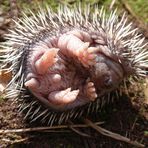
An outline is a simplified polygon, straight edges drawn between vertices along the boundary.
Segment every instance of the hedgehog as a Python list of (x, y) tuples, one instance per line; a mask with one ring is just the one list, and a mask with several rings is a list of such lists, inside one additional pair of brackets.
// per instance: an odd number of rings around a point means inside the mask
[(16, 99), (20, 103), (19, 110), (21, 112), (25, 112), (24, 119), (29, 119), (33, 122), (38, 120), (49, 125), (56, 123), (60, 124), (70, 119), (75, 119), (99, 110), (106, 104), (114, 99), (114, 97), (118, 89), (128, 82), (142, 78), (147, 75), (148, 61), (148, 51), (146, 47), (145, 38), (141, 36), (143, 35), (138, 33), (137, 28), (134, 28), (132, 23), (129, 23), (125, 13), (119, 18), (117, 14), (117, 10), (112, 11), (108, 16), (103, 8), (99, 10), (97, 5), (91, 12), (91, 6), (87, 6), (83, 9), (80, 4), (72, 8), (65, 6), (59, 6), (57, 13), (48, 7), (46, 9), (40, 8), (37, 14), (30, 10), (29, 11), (31, 15), (29, 17), (24, 13), (22, 18), (15, 21), (15, 27), (6, 36), (6, 42), (1, 44), (4, 54), (0, 58), (3, 62), (2, 69), (12, 73), (13, 77), (5, 89), (6, 97)]

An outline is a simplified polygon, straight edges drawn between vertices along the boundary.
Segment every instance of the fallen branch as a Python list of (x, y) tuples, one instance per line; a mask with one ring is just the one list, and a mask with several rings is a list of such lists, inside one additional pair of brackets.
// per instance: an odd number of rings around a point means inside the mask
[(77, 130), (79, 129), (71, 126), (74, 125), (71, 121), (69, 121), (69, 125), (68, 125), (70, 129), (79, 135), (85, 137), (91, 138), (91, 136), (87, 134), (82, 132), (79, 130)]
[(143, 148), (146, 146), (142, 144), (137, 142), (138, 141), (132, 141), (128, 138), (120, 135), (121, 134), (114, 133), (103, 128), (99, 126), (98, 126), (89, 120), (88, 119), (84, 119), (84, 122), (91, 127), (103, 135), (108, 136), (106, 137), (110, 137), (114, 139), (128, 143), (137, 147)]
[(18, 140), (13, 141), (13, 142), (9, 139), (7, 139), (3, 138), (2, 141), (6, 142), (10, 142), (12, 144), (10, 145), (16, 144), (27, 141), (28, 140), (29, 140), (28, 136), (27, 138), (23, 138)]
[(79, 135), (84, 137), (91, 138), (91, 136), (85, 133), (83, 133), (80, 131), (70, 126), (69, 127), (70, 129)]
[[(32, 132), (36, 132), (45, 130), (49, 130), (62, 129), (69, 128), (69, 125), (60, 125), (56, 126), (52, 126), (46, 127), (42, 127), (28, 128), (18, 129), (14, 129), (0, 130), (0, 134), (15, 133), (19, 133)], [(80, 124), (76, 124), (78, 125), (71, 125), (72, 128), (83, 128), (88, 127), (88, 125)], [(97, 122), (93, 124), (99, 125), (105, 123), (103, 122)]]

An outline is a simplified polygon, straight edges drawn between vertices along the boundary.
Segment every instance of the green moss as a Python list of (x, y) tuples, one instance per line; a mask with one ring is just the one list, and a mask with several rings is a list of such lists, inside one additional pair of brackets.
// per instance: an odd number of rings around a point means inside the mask
[(134, 12), (143, 22), (148, 23), (148, 1), (146, 0), (128, 0), (128, 2), (130, 6)]
[[(39, 1), (41, 0), (34, 0), (30, 1), (22, 0), (17, 0), (17, 4), (19, 9), (24, 11), (29, 8), (29, 9), (33, 10), (37, 10), (37, 8), (39, 5), (43, 6), (48, 5), (54, 10), (56, 10), (59, 4), (65, 4), (71, 6), (76, 3), (78, 3), (81, 1), (77, 0), (45, 0)], [(124, 2), (127, 2), (133, 11), (144, 23), (148, 23), (148, 1), (146, 0), (128, 0)], [(83, 4), (92, 4), (90, 5), (98, 4), (100, 8), (101, 7), (103, 6), (108, 9), (112, 1), (113, 0), (83, 0), (82, 3)], [(10, 1), (8, 0), (3, 0), (1, 4), (1, 8), (5, 11), (9, 11), (10, 7)], [(122, 4), (120, 0), (119, 0), (115, 2), (114, 7), (114, 8), (118, 8), (119, 11), (120, 9), (120, 13), (122, 13), (124, 9)]]
[(0, 5), (0, 9), (1, 9), (5, 12), (7, 12), (8, 11), (10, 7), (9, 8), (10, 5), (8, 0), (2, 0), (4, 1), (0, 2), (1, 4)]
[(0, 99), (0, 103), (4, 101), (4, 98), (1, 94)]
[(148, 131), (144, 131), (144, 135), (147, 136), (148, 136)]

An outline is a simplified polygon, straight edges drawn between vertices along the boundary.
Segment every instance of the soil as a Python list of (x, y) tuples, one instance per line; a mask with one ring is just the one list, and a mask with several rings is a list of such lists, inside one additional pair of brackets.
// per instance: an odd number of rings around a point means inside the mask
[[(51, 131), (31, 132), (23, 133), (25, 132), (15, 133), (0, 134), (0, 148), (6, 147), (19, 148), (25, 147), (30, 148), (34, 147), (35, 148), (76, 148), (117, 148), (129, 148), (133, 147), (129, 144), (119, 141), (113, 139), (102, 135), (94, 130), (90, 128), (75, 128), (83, 133), (87, 134), (91, 137), (85, 137), (76, 133), (69, 129), (64, 129)], [(104, 107), (101, 111), (96, 114), (92, 115), (87, 118), (93, 121), (104, 121), (104, 124), (100, 126), (115, 133), (120, 134), (125, 137), (127, 137), (134, 141), (137, 141), (145, 145), (145, 147), (148, 146), (148, 137), (147, 133), (148, 129), (148, 105), (144, 104), (141, 97), (144, 96), (134, 96), (133, 89), (132, 87), (132, 92), (129, 94), (133, 97), (132, 102), (127, 95), (122, 95), (119, 100), (116, 100), (112, 105), (112, 103)], [(7, 99), (0, 103), (0, 129), (24, 129), (24, 128), (40, 126), (39, 123), (34, 123), (30, 124), (23, 119), (23, 115), (18, 115), (18, 106), (17, 102), (13, 103), (11, 99)], [(84, 123), (79, 120), (78, 123)]]

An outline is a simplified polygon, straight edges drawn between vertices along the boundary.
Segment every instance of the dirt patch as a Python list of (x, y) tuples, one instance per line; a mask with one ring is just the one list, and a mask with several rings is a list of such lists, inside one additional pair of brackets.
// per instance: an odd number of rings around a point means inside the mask
[[(91, 147), (98, 148), (96, 147), (103, 148), (107, 148), (109, 144), (111, 148), (116, 148), (114, 147), (123, 148), (131, 148), (131, 145), (101, 135), (94, 130), (90, 128), (76, 128), (83, 133), (90, 135), (90, 138), (85, 137), (81, 136), (70, 130), (63, 130), (63, 129), (56, 131), (51, 132), (45, 131), (40, 132), (20, 133), (16, 133), (0, 134), (0, 143), (1, 147), (13, 147), (18, 148), (22, 147), (49, 148), (49, 147), (53, 148), (59, 147), (63, 148), (64, 147), (69, 148), (73, 147), (82, 148), (82, 147), (87, 148)], [(148, 140), (147, 142), (148, 135), (146, 134), (148, 130), (148, 121), (143, 115), (148, 114), (145, 109), (144, 114), (141, 114), (141, 110), (137, 109), (137, 104), (138, 103), (134, 102), (134, 107), (133, 104), (125, 94), (117, 101), (113, 104), (108, 105), (96, 114), (92, 115), (88, 118), (93, 121), (104, 121), (104, 124), (101, 126), (109, 130), (122, 135), (131, 139), (131, 140), (140, 142), (148, 146)], [(12, 103), (11, 99), (3, 101), (0, 105), (0, 129), (17, 129), (21, 128), (34, 127), (38, 125), (37, 123), (30, 124), (24, 121), (22, 115), (18, 114), (18, 103)], [(77, 121), (80, 123), (83, 121)], [(145, 106), (140, 106), (143, 108)], [(142, 100), (141, 103), (142, 105)]]

